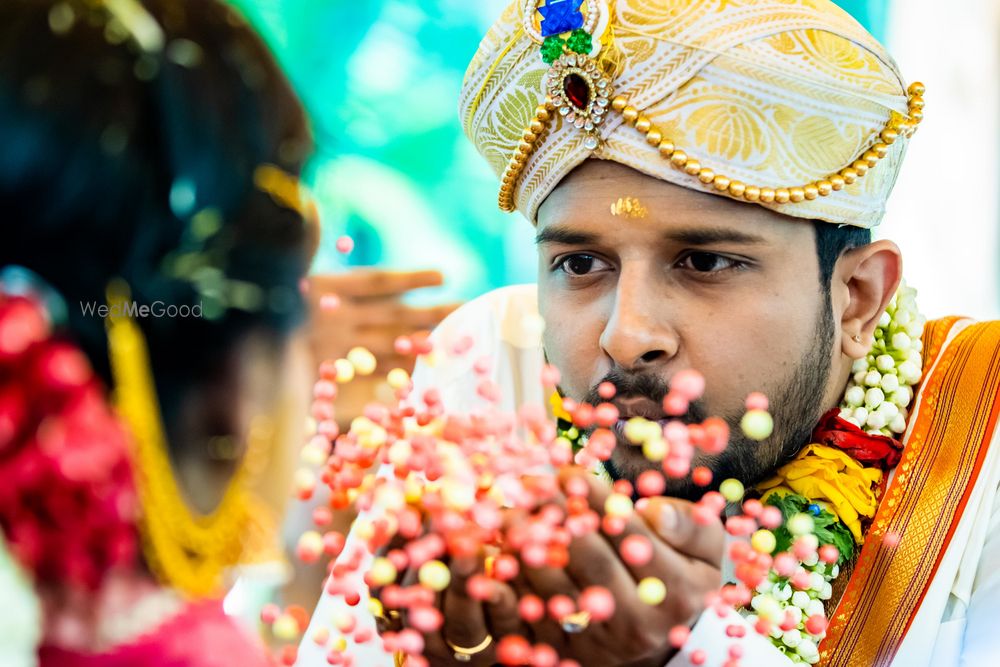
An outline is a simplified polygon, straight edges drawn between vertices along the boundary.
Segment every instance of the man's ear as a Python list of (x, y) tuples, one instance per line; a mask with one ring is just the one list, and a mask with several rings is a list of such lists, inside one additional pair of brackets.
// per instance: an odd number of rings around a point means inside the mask
[(902, 255), (897, 245), (887, 240), (880, 240), (845, 252), (837, 262), (832, 278), (831, 293), (834, 302), (835, 314), (839, 312), (843, 354), (853, 359), (863, 358), (870, 350), (879, 320), (897, 290), (902, 277)]

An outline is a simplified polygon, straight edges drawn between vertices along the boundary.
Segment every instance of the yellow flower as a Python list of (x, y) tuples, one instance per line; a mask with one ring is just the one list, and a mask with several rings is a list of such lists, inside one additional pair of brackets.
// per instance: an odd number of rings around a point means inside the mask
[(553, 392), (550, 397), (549, 402), (555, 418), (572, 423), (573, 420), (571, 415), (564, 409), (562, 398), (558, 392)]
[(857, 543), (863, 543), (861, 522), (874, 516), (877, 506), (875, 487), (882, 479), (882, 471), (876, 468), (865, 468), (843, 451), (826, 445), (812, 444), (804, 448), (794, 460), (778, 469), (776, 476), (757, 486), (759, 490), (764, 491), (763, 500), (777, 492), (793, 493), (805, 497), (833, 514), (849, 528)]

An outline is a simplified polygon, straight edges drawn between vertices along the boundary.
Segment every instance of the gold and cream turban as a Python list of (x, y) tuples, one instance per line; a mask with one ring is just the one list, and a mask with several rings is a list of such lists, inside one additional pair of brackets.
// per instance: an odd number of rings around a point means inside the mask
[[(459, 107), (464, 130), (501, 179), (500, 208), (521, 211), (531, 222), (548, 193), (579, 164), (590, 157), (612, 160), (681, 186), (762, 205), (791, 216), (870, 228), (880, 223), (909, 139), (923, 115), (922, 85), (907, 88), (891, 56), (855, 20), (828, 0), (514, 0), (488, 33), (466, 73)], [(566, 32), (545, 39), (545, 24)]]

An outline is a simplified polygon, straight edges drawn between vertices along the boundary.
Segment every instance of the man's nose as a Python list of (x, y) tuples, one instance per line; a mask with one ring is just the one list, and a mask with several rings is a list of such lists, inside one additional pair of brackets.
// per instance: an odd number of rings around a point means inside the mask
[(610, 316), (600, 339), (601, 347), (617, 366), (627, 370), (647, 370), (666, 363), (676, 355), (679, 344), (677, 332), (670, 322), (670, 304), (656, 284), (656, 278), (651, 271), (639, 267), (621, 271)]

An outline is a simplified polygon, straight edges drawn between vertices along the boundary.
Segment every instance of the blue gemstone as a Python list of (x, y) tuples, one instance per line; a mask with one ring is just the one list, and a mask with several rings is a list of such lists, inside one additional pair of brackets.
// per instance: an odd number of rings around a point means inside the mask
[(584, 24), (584, 18), (581, 8), (584, 0), (548, 0), (545, 5), (539, 8), (543, 18), (541, 24), (542, 37), (546, 37), (572, 31), (581, 28)]
[(816, 504), (810, 504), (807, 508), (814, 516), (818, 516), (822, 510), (820, 506)]

